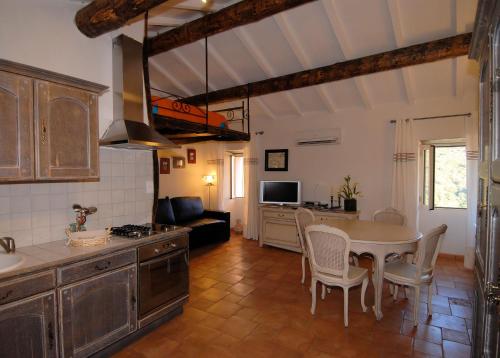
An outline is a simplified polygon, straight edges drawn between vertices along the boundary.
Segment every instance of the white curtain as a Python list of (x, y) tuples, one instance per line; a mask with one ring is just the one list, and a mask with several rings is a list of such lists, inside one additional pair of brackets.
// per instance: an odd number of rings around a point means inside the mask
[(210, 209), (224, 210), (224, 187), (225, 183), (224, 170), (224, 162), (225, 146), (223, 142), (214, 142), (210, 147), (207, 164), (215, 166), (215, 185), (211, 191), (211, 202)]
[(257, 240), (259, 235), (258, 221), (259, 223), (258, 214), (258, 158), (257, 147), (258, 136), (254, 136), (251, 141), (246, 144), (244, 151), (245, 175), (244, 183), (245, 187), (244, 206), (244, 229), (243, 236), (248, 239)]
[(416, 142), (413, 133), (413, 119), (401, 119), (396, 121), (395, 132), (395, 146), (393, 158), (392, 204), (394, 208), (402, 212), (407, 216), (408, 226), (416, 229), (417, 215), (417, 204), (416, 197), (417, 193), (416, 176)]
[(469, 116), (465, 117), (464, 116), (466, 137), (466, 145), (467, 165), (466, 169), (467, 177), (467, 220), (466, 243), (464, 261), (464, 265), (466, 268), (473, 269), (474, 265), (474, 254), (476, 227), (477, 210), (478, 178), (478, 159), (479, 155), (478, 148), (479, 144), (478, 137), (478, 119), (476, 115)]

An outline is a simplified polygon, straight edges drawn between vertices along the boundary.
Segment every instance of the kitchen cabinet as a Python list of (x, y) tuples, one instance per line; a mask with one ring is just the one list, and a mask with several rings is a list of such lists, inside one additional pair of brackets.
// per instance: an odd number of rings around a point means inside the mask
[(99, 152), (98, 133), (97, 96), (87, 91), (45, 81), (35, 81), (35, 101), (36, 173), (36, 177), (43, 180), (58, 179), (97, 179), (99, 175), (99, 163), (98, 158)]
[[(297, 252), (302, 252), (294, 215), (295, 209), (291, 207), (280, 207), (268, 205), (263, 205), (259, 208), (260, 212), (260, 229), (259, 242), (260, 246), (267, 245), (273, 246)], [(324, 224), (328, 225), (336, 220), (355, 220), (359, 218), (359, 212), (347, 212), (340, 210), (333, 211), (325, 210), (313, 210), (317, 224)]]
[(74, 181), (97, 180), (99, 176), (98, 96), (108, 88), (98, 84), (40, 69), (0, 59), (0, 183), (12, 182), (61, 181)]
[(102, 274), (58, 289), (60, 307), (59, 312), (61, 345), (62, 357), (86, 357), (106, 347), (136, 330), (137, 323), (136, 282), (137, 272), (136, 265), (130, 265), (120, 269)]
[(33, 148), (34, 144), (33, 137), (33, 80), (27, 77), (0, 71), (0, 175), (1, 181), (10, 182), (31, 181), (34, 179), (33, 160)]
[(19, 358), (44, 357), (44, 358), (57, 357), (57, 327), (55, 297), (54, 291), (0, 306), (0, 357)]

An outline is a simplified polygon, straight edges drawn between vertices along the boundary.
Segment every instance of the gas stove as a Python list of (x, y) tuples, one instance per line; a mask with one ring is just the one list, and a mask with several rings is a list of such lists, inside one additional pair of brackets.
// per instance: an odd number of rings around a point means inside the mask
[(110, 232), (114, 235), (124, 237), (130, 239), (139, 239), (160, 233), (167, 232), (175, 230), (179, 228), (178, 226), (168, 225), (149, 224), (139, 225), (133, 225), (130, 224), (119, 227), (112, 227)]
[(111, 231), (113, 235), (121, 236), (132, 239), (141, 239), (139, 238), (150, 236), (155, 233), (150, 225), (132, 225), (128, 224), (130, 225), (126, 225), (119, 227), (112, 227)]

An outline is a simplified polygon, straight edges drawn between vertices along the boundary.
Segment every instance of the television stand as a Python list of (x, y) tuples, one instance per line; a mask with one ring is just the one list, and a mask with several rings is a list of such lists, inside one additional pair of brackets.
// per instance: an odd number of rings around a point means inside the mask
[[(302, 252), (295, 221), (295, 210), (300, 206), (289, 206), (271, 205), (268, 204), (259, 206), (259, 215), (260, 223), (259, 246), (267, 245), (277, 247), (288, 250), (298, 252)], [(316, 219), (316, 223), (320, 224), (322, 223), (327, 224), (335, 220), (354, 220), (359, 219), (359, 212), (347, 212), (343, 210), (335, 209), (329, 209), (309, 208), (314, 214)]]

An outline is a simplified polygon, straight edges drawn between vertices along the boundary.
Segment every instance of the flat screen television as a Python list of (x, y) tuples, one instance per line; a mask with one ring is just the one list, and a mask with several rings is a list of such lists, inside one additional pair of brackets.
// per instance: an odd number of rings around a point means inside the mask
[(301, 205), (301, 185), (300, 181), (260, 181), (260, 197), (259, 202), (262, 204), (293, 205)]

